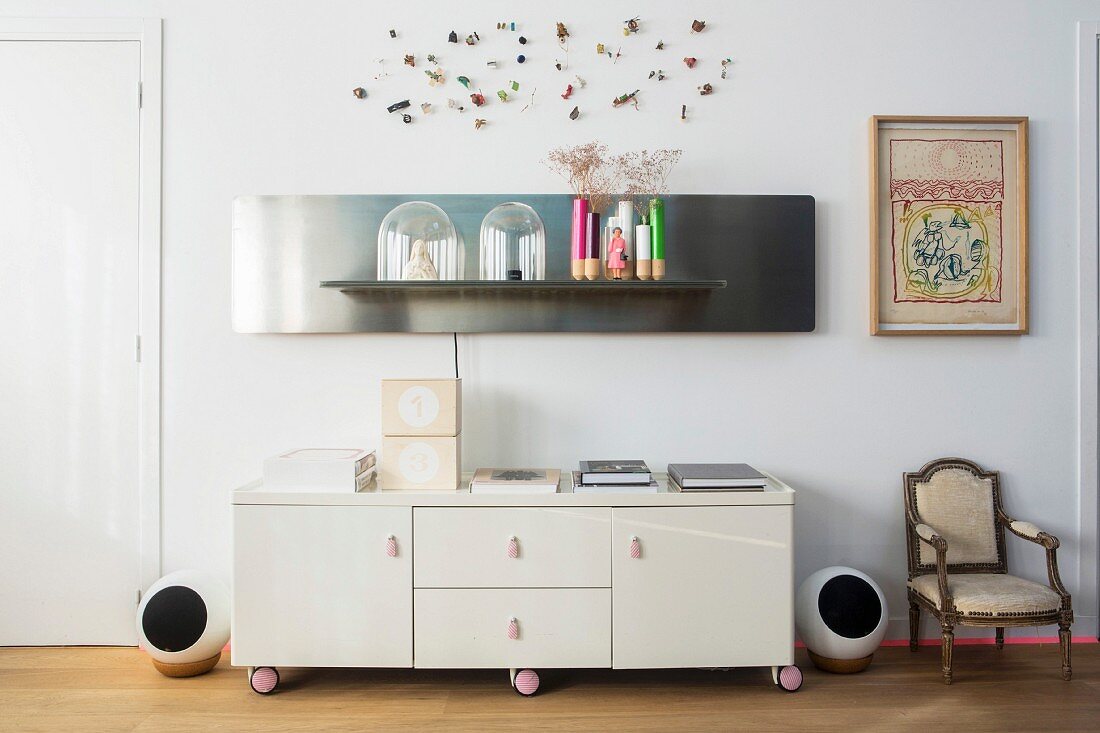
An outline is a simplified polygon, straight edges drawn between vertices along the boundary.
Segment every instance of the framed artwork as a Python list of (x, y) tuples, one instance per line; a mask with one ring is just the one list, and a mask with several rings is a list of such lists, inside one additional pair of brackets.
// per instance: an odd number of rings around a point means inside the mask
[(1019, 335), (1027, 333), (1027, 181), (1027, 117), (936, 117), (876, 116), (871, 118), (871, 331), (873, 335)]

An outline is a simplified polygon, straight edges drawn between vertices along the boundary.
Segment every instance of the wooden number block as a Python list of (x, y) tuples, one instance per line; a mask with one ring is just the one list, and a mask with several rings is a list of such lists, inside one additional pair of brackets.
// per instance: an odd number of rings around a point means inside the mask
[(461, 379), (422, 379), (404, 380), (388, 379), (382, 381), (382, 433), (386, 436), (457, 436), (461, 431)]
[(381, 465), (381, 490), (419, 491), (428, 490), (455, 490), (459, 487), (461, 469), (460, 456), (460, 436), (439, 437), (435, 436), (383, 436), (383, 455)]

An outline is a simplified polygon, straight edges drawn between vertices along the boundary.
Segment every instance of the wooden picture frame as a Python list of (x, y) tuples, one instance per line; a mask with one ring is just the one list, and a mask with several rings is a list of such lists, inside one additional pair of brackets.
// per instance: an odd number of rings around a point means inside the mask
[(874, 116), (870, 118), (870, 222), (871, 226), (870, 323), (871, 335), (1022, 335), (1028, 333), (1028, 118), (1000, 116)]

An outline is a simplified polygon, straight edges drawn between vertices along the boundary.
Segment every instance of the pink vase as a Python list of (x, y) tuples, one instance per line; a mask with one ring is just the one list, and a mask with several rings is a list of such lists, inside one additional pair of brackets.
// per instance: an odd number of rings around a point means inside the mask
[(586, 222), (588, 211), (588, 200), (578, 197), (573, 200), (572, 233), (570, 254), (571, 258), (570, 269), (572, 280), (585, 280), (585, 260), (587, 256), (586, 244), (587, 240)]

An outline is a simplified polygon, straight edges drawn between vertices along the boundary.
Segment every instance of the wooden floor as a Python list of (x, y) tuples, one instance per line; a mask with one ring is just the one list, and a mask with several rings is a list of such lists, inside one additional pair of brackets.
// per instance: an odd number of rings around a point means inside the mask
[(1100, 730), (1100, 646), (1093, 644), (1074, 647), (1074, 681), (1061, 681), (1057, 646), (962, 646), (955, 649), (955, 683), (948, 687), (940, 682), (937, 647), (927, 647), (914, 654), (898, 646), (879, 650), (869, 671), (853, 676), (826, 675), (812, 668), (800, 649), (798, 662), (807, 676), (802, 691), (788, 695), (772, 685), (769, 670), (570, 671), (543, 672), (543, 687), (535, 698), (523, 699), (509, 688), (506, 671), (281, 670), (280, 691), (264, 698), (248, 690), (245, 670), (231, 668), (225, 659), (210, 675), (190, 679), (169, 679), (157, 674), (139, 650), (111, 648), (0, 649), (0, 731), (258, 731), (447, 730), (814, 731), (825, 730), (872, 731), (919, 730), (963, 731)]

